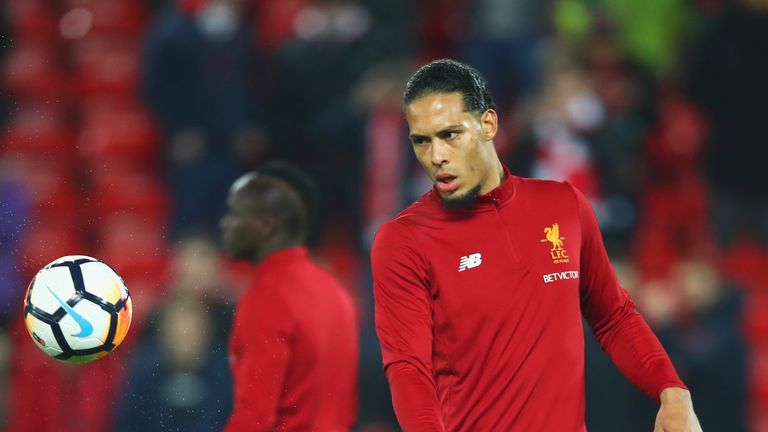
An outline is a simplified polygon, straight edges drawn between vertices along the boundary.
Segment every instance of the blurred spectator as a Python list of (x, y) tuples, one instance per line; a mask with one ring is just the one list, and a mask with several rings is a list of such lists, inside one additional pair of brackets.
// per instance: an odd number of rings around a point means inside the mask
[(641, 66), (627, 57), (621, 50), (615, 34), (611, 29), (596, 29), (591, 37), (586, 41), (581, 54), (587, 72), (594, 84), (596, 94), (604, 107), (605, 119), (587, 138), (594, 155), (599, 175), (599, 186), (602, 197), (600, 217), (600, 224), (609, 253), (624, 255), (631, 241), (637, 219), (638, 207), (638, 195), (642, 182), (642, 143), (653, 120), (655, 83)]
[(657, 333), (679, 370), (682, 378), (696, 396), (696, 405), (703, 430), (740, 432), (747, 430), (747, 347), (741, 327), (740, 317), (743, 311), (743, 297), (741, 292), (721, 278), (717, 271), (707, 259), (699, 258), (677, 260), (666, 279), (653, 282), (653, 286), (640, 287), (637, 297), (638, 306)]
[(535, 100), (531, 109), (531, 116), (526, 135), (509, 162), (512, 172), (519, 175), (563, 181), (568, 181), (583, 192), (594, 204), (600, 197), (598, 175), (594, 152), (590, 147), (587, 137), (604, 122), (605, 108), (595, 91), (593, 84), (583, 70), (566, 61), (563, 65), (554, 64), (545, 78), (541, 93)]
[(669, 88), (657, 93), (658, 117), (655, 125), (646, 138), (644, 148), (646, 167), (645, 180), (646, 186), (668, 186), (690, 176), (702, 177), (704, 174), (703, 163), (706, 152), (706, 141), (708, 134), (708, 125), (700, 112), (675, 89)]
[(765, 107), (768, 100), (768, 55), (768, 9), (759, 2), (737, 0), (721, 1), (722, 7), (706, 20), (704, 29), (696, 40), (690, 59), (689, 88), (692, 98), (703, 109), (711, 124), (710, 149), (708, 153), (708, 166), (712, 189), (712, 210), (718, 243), (728, 247), (738, 240), (755, 241), (768, 248), (768, 183), (765, 179), (765, 162), (768, 158), (768, 131), (765, 119)]
[[(664, 277), (644, 278), (630, 263), (616, 264), (617, 275), (637, 303), (640, 311), (654, 329), (687, 386), (696, 395), (694, 401), (703, 430), (743, 432), (747, 430), (747, 347), (740, 324), (743, 307), (743, 298), (740, 291), (721, 279), (717, 272), (705, 258), (677, 259)], [(643, 423), (642, 419), (652, 418), (657, 407), (639, 392), (614, 368), (591, 336), (587, 341), (587, 424), (591, 432), (614, 431), (619, 424), (623, 432), (640, 432), (649, 430), (653, 425)]]
[(357, 0), (366, 7), (374, 18), (374, 25), (373, 30), (376, 34), (376, 38), (381, 41), (385, 41), (388, 53), (379, 57), (376, 61), (390, 61), (395, 58), (415, 55), (418, 47), (413, 43), (417, 38), (417, 32), (423, 23), (417, 11), (421, 7), (420, 2), (414, 2), (410, 0)]
[[(619, 424), (622, 432), (647, 432), (653, 426), (649, 421), (656, 413), (658, 406), (629, 382), (614, 365), (606, 353), (602, 350), (585, 320), (584, 324), (585, 336), (586, 410), (586, 424), (590, 432), (614, 432)], [(623, 288), (627, 290), (632, 298), (636, 297), (639, 276), (635, 266), (631, 261), (620, 259), (612, 261), (616, 274)]]
[[(363, 215), (363, 230), (361, 242), (365, 249), (369, 249), (378, 227), (399, 212), (406, 204), (424, 193), (430, 186), (429, 178), (419, 186), (413, 186), (417, 178), (426, 177), (423, 170), (409, 154), (412, 150), (407, 142), (407, 132), (402, 113), (402, 85), (413, 73), (415, 66), (408, 59), (398, 59), (380, 63), (369, 69), (357, 83), (353, 91), (353, 101), (357, 109), (366, 114), (365, 125), (366, 148), (365, 153), (362, 209)], [(360, 376), (359, 395), (360, 399), (359, 428), (360, 432), (378, 432), (395, 431), (397, 423), (392, 406), (388, 385), (381, 368), (381, 351), (375, 334), (369, 258), (364, 256), (364, 268), (360, 279), (365, 288), (361, 292), (361, 315)]]
[(674, 88), (667, 88), (657, 93), (658, 114), (656, 123), (645, 137), (642, 148), (643, 160), (643, 182), (634, 188), (640, 197), (638, 218), (633, 248), (637, 255), (639, 265), (643, 272), (667, 273), (674, 260), (664, 256), (667, 251), (672, 256), (711, 253), (713, 245), (709, 212), (710, 194), (702, 162), (706, 151), (707, 124), (701, 113)]
[(227, 339), (232, 316), (232, 308), (228, 302), (228, 289), (225, 285), (216, 244), (203, 235), (184, 235), (176, 245), (173, 260), (173, 279), (166, 299), (154, 312), (135, 351), (118, 413), (115, 430), (143, 432), (156, 431), (204, 431), (221, 430), (230, 414), (232, 405), (232, 390), (227, 358)]
[(622, 53), (649, 70), (657, 77), (664, 77), (674, 73), (680, 49), (680, 41), (686, 34), (690, 18), (690, 7), (685, 0), (653, 0), (642, 2), (637, 2), (630, 0), (556, 0), (554, 8), (554, 26), (558, 33), (571, 42), (578, 41), (588, 36), (596, 29), (608, 25), (615, 29)]
[(315, 0), (297, 15), (294, 38), (283, 45), (277, 55), (275, 90), (273, 96), (272, 135), (275, 143), (274, 154), (299, 166), (314, 178), (324, 199), (320, 208), (321, 226), (332, 222), (344, 227), (355, 239), (360, 233), (360, 192), (365, 138), (363, 113), (359, 112), (352, 103), (352, 87), (374, 63), (394, 50), (388, 40), (382, 40), (376, 31), (374, 18), (362, 4), (347, 0)]
[[(401, 111), (402, 85), (413, 72), (414, 66), (405, 58), (380, 63), (368, 69), (355, 86), (352, 92), (352, 100), (356, 109), (367, 116), (364, 121), (365, 133), (364, 190), (361, 203), (363, 222), (362, 243), (366, 248), (370, 246), (374, 235), (379, 226), (401, 210), (407, 201), (405, 190), (411, 177), (408, 166), (410, 149), (406, 142), (407, 133)], [(419, 189), (417, 197), (421, 195), (424, 191)], [(425, 191), (430, 186), (425, 185)]]
[(598, 29), (577, 49), (565, 43), (552, 44), (541, 91), (523, 112), (528, 116), (523, 136), (508, 161), (513, 172), (529, 176), (569, 181), (586, 194), (596, 211), (607, 249), (612, 254), (625, 255), (633, 236), (638, 216), (638, 195), (643, 181), (642, 144), (653, 119), (654, 108), (651, 97), (655, 92), (655, 83), (638, 65), (628, 59), (621, 51), (613, 33), (608, 29)]
[(239, 0), (215, 0), (193, 1), (177, 0), (155, 16), (146, 38), (142, 77), (142, 96), (164, 130), (167, 141), (168, 176), (173, 198), (171, 221), (174, 235), (190, 227), (213, 230), (224, 210), (219, 198), (226, 193), (229, 184), (245, 168), (264, 157), (267, 150), (266, 136), (261, 128), (262, 124), (260, 98), (255, 90), (258, 62), (245, 17), (246, 2)]
[(500, 112), (508, 112), (518, 100), (534, 90), (538, 84), (541, 69), (542, 45), (542, 36), (546, 30), (550, 1), (532, 0), (470, 0), (468, 9), (471, 16), (462, 50), (464, 59), (474, 66), (486, 77)]
[(630, 0), (600, 0), (601, 7), (605, 9), (615, 23), (622, 49), (630, 58), (639, 63), (659, 77), (667, 76), (674, 73), (681, 48), (681, 40), (689, 28), (691, 2), (684, 0), (648, 0), (641, 2)]

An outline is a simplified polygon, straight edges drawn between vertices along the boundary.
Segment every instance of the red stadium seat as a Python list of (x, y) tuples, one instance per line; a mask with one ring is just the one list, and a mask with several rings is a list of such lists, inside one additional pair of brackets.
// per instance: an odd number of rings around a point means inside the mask
[[(9, 335), (13, 344), (9, 359), (11, 371), (8, 384), (8, 397), (9, 415), (5, 430), (12, 431), (52, 430), (59, 432), (61, 428), (51, 428), (50, 424), (56, 424), (61, 420), (62, 404), (61, 392), (65, 391), (63, 365), (58, 362), (52, 362), (49, 357), (39, 350), (29, 335), (22, 319), (12, 321), (9, 331)], [(51, 391), (39, 392), (34, 390), (38, 382), (46, 382), (46, 388)], [(34, 415), (25, 414), (34, 411)]]
[(28, 98), (42, 100), (54, 101), (62, 99), (69, 99), (67, 80), (62, 71), (62, 67), (57, 63), (58, 53), (56, 49), (40, 43), (19, 42), (15, 45), (2, 65), (2, 78), (3, 88), (17, 98)]
[[(78, 365), (74, 368), (56, 360), (52, 360), (37, 348), (24, 327), (23, 320), (16, 320), (17, 325), (13, 326), (12, 337), (13, 347), (10, 361), (13, 372), (10, 377), (9, 390), (12, 394), (9, 401), (12, 412), (6, 425), (7, 431), (40, 431), (59, 432), (73, 430), (66, 426), (71, 418), (76, 418), (80, 424), (86, 424), (89, 431), (103, 431), (112, 430), (114, 420), (113, 411), (105, 408), (105, 401), (114, 399), (114, 394), (120, 394), (125, 368), (125, 355), (112, 355), (92, 363)], [(132, 328), (119, 350), (124, 352), (136, 332)], [(38, 391), (40, 382), (44, 382), (48, 391), (42, 392)]]
[(705, 150), (708, 124), (702, 115), (696, 108), (676, 94), (670, 94), (664, 96), (660, 102), (660, 122), (648, 135), (644, 144), (644, 154), (655, 175), (676, 175), (681, 172), (698, 171)]
[(55, 8), (51, 7), (50, 3), (42, 0), (25, 0), (21, 1), (13, 1), (5, 2), (4, 5), (12, 30), (15, 39), (26, 42), (29, 41), (37, 41), (43, 43), (53, 43), (57, 42), (58, 32), (58, 14)]
[(93, 207), (89, 209), (91, 214), (97, 219), (102, 219), (121, 214), (131, 214), (158, 221), (165, 221), (169, 205), (169, 198), (164, 186), (159, 180), (146, 172), (114, 169), (95, 174), (92, 180), (92, 187), (89, 201)]
[(47, 222), (36, 222), (26, 229), (21, 244), (19, 258), (19, 264), (23, 274), (30, 280), (41, 267), (61, 256), (76, 254), (89, 254), (89, 250), (85, 246), (83, 241), (84, 233), (87, 227), (83, 225), (74, 225), (49, 221)]
[(25, 174), (24, 179), (30, 200), (32, 218), (42, 224), (54, 224), (77, 225), (84, 215), (81, 211), (81, 198), (77, 191), (80, 185), (79, 181), (75, 178), (67, 167), (58, 166), (51, 162), (36, 162), (33, 158), (24, 162), (28, 167), (24, 169)]
[(361, 264), (359, 254), (356, 253), (354, 242), (346, 232), (344, 225), (338, 224), (331, 224), (328, 228), (328, 238), (334, 240), (325, 242), (313, 251), (318, 263), (338, 278), (346, 288), (357, 304), (362, 304), (363, 301), (362, 296), (363, 289), (360, 285), (361, 275)]
[(744, 328), (746, 336), (752, 343), (757, 344), (761, 343), (768, 344), (768, 291), (763, 291), (755, 290), (747, 294), (749, 301), (746, 302), (746, 310), (744, 314)]
[(98, 257), (114, 268), (124, 279), (134, 298), (134, 304), (141, 299), (144, 312), (148, 312), (149, 304), (158, 298), (167, 281), (168, 253), (166, 242), (164, 222), (137, 214), (123, 213), (99, 219), (97, 245)]
[(153, 122), (146, 112), (137, 106), (108, 107), (98, 104), (89, 107), (85, 105), (82, 116), (83, 124), (79, 138), (79, 150), (83, 158), (92, 166), (109, 165), (111, 161), (120, 161), (125, 164), (132, 164), (138, 166), (152, 164), (156, 158), (159, 135)]
[(762, 402), (768, 406), (768, 345), (767, 343), (753, 345), (751, 356), (751, 363), (750, 367), (751, 371), (752, 391)]
[(711, 249), (713, 245), (709, 218), (700, 216), (708, 214), (708, 194), (704, 180), (697, 175), (690, 174), (681, 176), (671, 183), (646, 188), (642, 196), (641, 213), (637, 237), (641, 239), (645, 236), (647, 231), (656, 231), (674, 242), (670, 245), (679, 252), (686, 253)]
[(8, 155), (32, 155), (36, 160), (49, 159), (55, 160), (60, 164), (68, 165), (74, 160), (75, 152), (75, 144), (74, 135), (59, 110), (46, 108), (38, 106), (29, 106), (20, 110), (11, 118), (1, 139), (3, 154)]
[(119, 0), (68, 0), (64, 3), (71, 9), (84, 9), (88, 11), (92, 14), (92, 23), (91, 32), (103, 34), (119, 34), (138, 35), (144, 27), (149, 17), (148, 11), (142, 6), (142, 2)]
[(77, 80), (77, 86), (82, 96), (87, 97), (102, 95), (132, 95), (136, 93), (139, 62), (138, 53), (138, 43), (135, 38), (111, 37), (91, 35), (72, 44), (72, 52)]
[(295, 19), (298, 14), (307, 4), (308, 0), (282, 0), (278, 2), (270, 0), (255, 0), (253, 3), (255, 11), (253, 15), (255, 39), (258, 44), (270, 51), (276, 50), (295, 35)]
[[(742, 243), (734, 246), (723, 252), (719, 264), (720, 271), (728, 278), (737, 282), (751, 294), (759, 295), (763, 296), (768, 295), (768, 274), (765, 270), (768, 265), (768, 252), (756, 244), (748, 243)], [(766, 313), (766, 309), (763, 309), (763, 313)]]
[(666, 277), (669, 273), (673, 265), (679, 258), (679, 254), (673, 243), (665, 230), (656, 229), (647, 226), (638, 231), (633, 249), (633, 257), (640, 275), (642, 279), (653, 279)]

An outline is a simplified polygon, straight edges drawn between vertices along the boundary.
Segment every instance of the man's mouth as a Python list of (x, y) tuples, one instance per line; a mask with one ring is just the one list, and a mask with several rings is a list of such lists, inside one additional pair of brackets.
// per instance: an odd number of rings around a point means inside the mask
[(436, 185), (439, 191), (443, 193), (449, 193), (454, 191), (458, 188), (458, 183), (457, 176), (450, 174), (440, 174), (436, 176)]

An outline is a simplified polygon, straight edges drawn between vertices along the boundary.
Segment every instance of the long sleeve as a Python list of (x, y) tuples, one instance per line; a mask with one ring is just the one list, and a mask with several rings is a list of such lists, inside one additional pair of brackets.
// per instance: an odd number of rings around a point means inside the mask
[(254, 297), (245, 295), (241, 301), (235, 317), (231, 354), (237, 357), (233, 363), (232, 369), (234, 385), (234, 404), (232, 416), (226, 428), (227, 432), (256, 431), (271, 431), (277, 427), (278, 411), (284, 390), (285, 378), (291, 356), (290, 339), (290, 329), (286, 328), (286, 310), (279, 302), (269, 301), (268, 296)]
[(602, 348), (626, 377), (646, 394), (658, 402), (661, 390), (672, 386), (685, 388), (661, 344), (638, 312), (628, 294), (620, 285), (615, 275), (604, 247), (598, 225), (593, 212), (586, 198), (574, 188), (582, 231), (581, 254), (581, 276), (580, 295), (582, 312)]
[(376, 329), (381, 346), (385, 371), (390, 384), (394, 409), (401, 427), (406, 432), (420, 432), (445, 431), (432, 372), (432, 345), (433, 339), (432, 298), (426, 264), (423, 259), (410, 245), (412, 240), (404, 226), (395, 222), (389, 222), (382, 227), (377, 234), (372, 250), (372, 265), (374, 288)]

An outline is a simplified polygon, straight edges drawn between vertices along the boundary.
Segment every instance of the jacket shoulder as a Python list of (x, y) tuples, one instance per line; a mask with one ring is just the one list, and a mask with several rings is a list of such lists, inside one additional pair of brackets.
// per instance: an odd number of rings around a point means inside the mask
[(540, 203), (542, 201), (550, 202), (569, 203), (567, 202), (575, 203), (577, 194), (579, 193), (573, 185), (566, 181), (560, 181), (518, 177), (517, 188), (516, 193), (518, 197), (522, 197), (524, 201)]
[(517, 186), (520, 191), (527, 192), (533, 191), (534, 192), (549, 192), (572, 193), (573, 186), (569, 182), (545, 179), (518, 177), (517, 180)]

